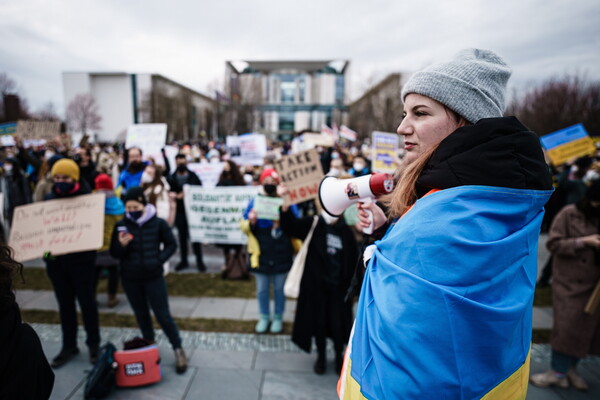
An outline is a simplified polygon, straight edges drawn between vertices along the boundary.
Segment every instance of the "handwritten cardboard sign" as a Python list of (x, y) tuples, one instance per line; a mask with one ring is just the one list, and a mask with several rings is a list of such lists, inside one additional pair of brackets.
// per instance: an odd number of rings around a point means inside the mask
[(259, 195), (256, 196), (253, 204), (253, 208), (257, 214), (257, 218), (261, 219), (272, 220), (279, 220), (279, 210), (282, 205), (284, 201), (282, 198), (276, 197), (272, 197)]
[(135, 124), (128, 127), (125, 147), (128, 149), (134, 147), (138, 147), (142, 150), (144, 159), (151, 157), (159, 163), (164, 165), (161, 149), (165, 147), (165, 145), (167, 134), (167, 124), (161, 123), (153, 123), (149, 124)]
[(50, 141), (60, 134), (60, 121), (43, 121), (21, 120), (17, 122), (16, 135), (25, 140), (43, 140)]
[(95, 250), (101, 247), (103, 243), (104, 217), (105, 193), (98, 193), (63, 199), (52, 200), (16, 207), (14, 211), (9, 243), (15, 251), (15, 259), (21, 262), (42, 257), (46, 251), (56, 255), (89, 250)]
[(320, 182), (324, 176), (318, 152), (313, 149), (282, 157), (274, 162), (277, 171), (283, 184), (284, 182), (290, 191), (285, 200), (290, 204), (295, 204), (318, 197), (318, 190)]
[(192, 242), (232, 244), (243, 244), (247, 243), (247, 237), (241, 232), (239, 224), (243, 213), (251, 199), (257, 194), (258, 188), (254, 186), (239, 186), (208, 188), (198, 186), (184, 185), (184, 202), (190, 235)]
[(399, 135), (392, 133), (374, 131), (372, 134), (373, 151), (372, 158), (372, 172), (394, 173), (397, 167), (394, 161), (396, 158), (399, 146)]

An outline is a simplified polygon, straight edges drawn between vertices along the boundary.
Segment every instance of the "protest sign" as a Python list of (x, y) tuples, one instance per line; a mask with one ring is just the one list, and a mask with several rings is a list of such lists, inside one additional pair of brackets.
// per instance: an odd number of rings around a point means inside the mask
[(249, 202), (258, 193), (258, 187), (250, 186), (205, 188), (200, 186), (184, 185), (184, 202), (191, 240), (192, 242), (234, 244), (243, 244), (247, 243), (247, 237), (241, 232), (239, 224), (243, 213)]
[(21, 262), (42, 257), (45, 252), (51, 252), (54, 256), (78, 251), (95, 250), (101, 247), (103, 243), (105, 193), (97, 193), (64, 199), (50, 200), (17, 207), (14, 210), (9, 242), (11, 246), (15, 251), (15, 259)]
[(542, 145), (547, 152), (548, 156), (554, 165), (558, 166), (574, 158), (593, 154), (597, 151), (593, 141), (589, 136), (582, 124), (577, 124), (558, 131), (545, 135), (540, 138)]
[(314, 149), (286, 156), (274, 161), (275, 168), (279, 175), (282, 183), (285, 183), (289, 190), (289, 194), (286, 197), (286, 202), (290, 204), (295, 204), (318, 197), (318, 188), (324, 174), (322, 168), (318, 152)]
[(203, 162), (201, 163), (187, 163), (188, 168), (196, 174), (200, 178), (203, 187), (208, 188), (214, 188), (217, 184), (220, 176), (223, 170), (224, 163), (220, 162), (216, 163)]
[(167, 124), (161, 123), (154, 123), (152, 124), (140, 124), (130, 125), (127, 131), (127, 134), (125, 146), (128, 149), (132, 147), (138, 147), (142, 150), (144, 159), (153, 158), (158, 164), (162, 165), (164, 164), (161, 149), (165, 147), (165, 145), (167, 134)]
[(284, 200), (279, 197), (272, 197), (259, 195), (255, 197), (253, 205), (253, 209), (257, 214), (257, 218), (261, 219), (272, 220), (279, 220), (279, 209), (283, 204)]
[(17, 129), (17, 123), (10, 123), (0, 124), (0, 146), (15, 146), (16, 144), (14, 139), (14, 135)]
[(235, 136), (227, 136), (226, 141), (226, 145), (233, 160), (240, 166), (253, 165), (261, 166), (267, 152), (266, 137), (261, 134), (245, 134), (247, 135)]
[(372, 141), (373, 145), (372, 150), (372, 171), (375, 172), (394, 173), (397, 167), (394, 160), (396, 159), (399, 145), (399, 138), (398, 134), (374, 131), (372, 133)]
[(50, 141), (60, 134), (60, 121), (42, 121), (20, 120), (17, 124), (16, 135), (20, 138), (24, 140), (46, 141)]

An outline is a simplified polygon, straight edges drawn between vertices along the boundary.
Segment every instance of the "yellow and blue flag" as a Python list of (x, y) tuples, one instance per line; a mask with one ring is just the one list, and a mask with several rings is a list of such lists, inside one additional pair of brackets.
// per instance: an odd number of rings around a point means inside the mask
[(361, 292), (355, 324), (338, 388), (340, 399), (462, 399), (525, 399), (529, 372), (529, 356), (532, 328), (532, 306), (537, 270), (537, 248), (544, 206), (552, 191), (526, 190), (484, 186), (461, 186), (436, 192), (419, 199), (411, 210), (390, 228), (383, 239), (375, 243), (377, 248), (367, 268)]

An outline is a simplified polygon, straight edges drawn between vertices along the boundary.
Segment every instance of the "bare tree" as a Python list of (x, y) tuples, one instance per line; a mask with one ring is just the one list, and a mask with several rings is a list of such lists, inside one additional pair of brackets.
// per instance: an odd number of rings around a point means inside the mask
[(101, 128), (100, 123), (102, 119), (99, 113), (99, 108), (94, 98), (91, 94), (79, 94), (73, 98), (73, 99), (68, 105), (66, 113), (67, 123), (70, 129), (75, 132), (79, 132), (87, 136), (89, 130), (96, 130)]
[(50, 100), (42, 106), (39, 110), (33, 113), (33, 117), (38, 120), (47, 121), (53, 121), (60, 120), (60, 118), (56, 112), (54, 105)]
[(528, 90), (521, 96), (516, 96), (507, 108), (506, 115), (515, 115), (530, 129), (541, 136), (578, 123), (582, 123), (591, 135), (600, 133), (600, 81), (589, 81), (580, 75), (566, 75), (568, 76), (551, 78)]
[(6, 74), (7, 73), (2, 72), (1, 74), (0, 72), (0, 94), (4, 95), (11, 94), (17, 94), (17, 85), (15, 81)]

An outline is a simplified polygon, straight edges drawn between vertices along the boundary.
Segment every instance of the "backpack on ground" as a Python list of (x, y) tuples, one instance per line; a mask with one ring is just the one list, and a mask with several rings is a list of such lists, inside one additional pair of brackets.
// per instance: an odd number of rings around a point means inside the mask
[(110, 342), (108, 342), (100, 348), (98, 359), (93, 368), (88, 375), (84, 393), (85, 399), (99, 399), (107, 396), (115, 386), (115, 373), (117, 365), (114, 360), (114, 354), (117, 348)]

